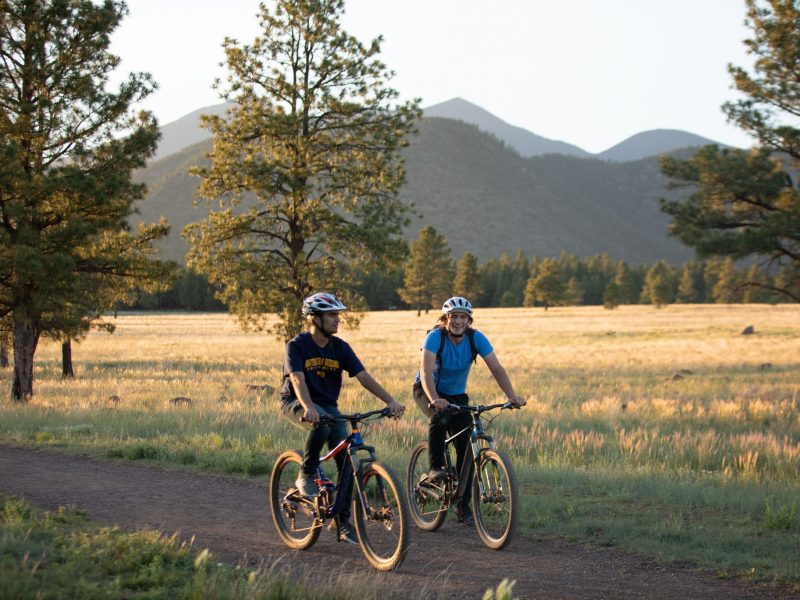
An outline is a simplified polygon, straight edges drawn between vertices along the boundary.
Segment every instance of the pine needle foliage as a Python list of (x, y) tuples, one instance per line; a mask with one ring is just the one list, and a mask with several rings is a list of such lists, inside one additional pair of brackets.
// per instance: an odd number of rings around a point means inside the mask
[(228, 76), (216, 86), (231, 108), (226, 116), (204, 116), (204, 124), (215, 136), (210, 167), (193, 169), (203, 179), (198, 194), (220, 206), (205, 221), (187, 226), (183, 234), (190, 244), (188, 264), (204, 274), (220, 289), (220, 296), (246, 327), (263, 328), (273, 313), (280, 317), (272, 332), (287, 339), (301, 330), (301, 299), (321, 289), (337, 292), (349, 306), (360, 305), (353, 273), (376, 271), (398, 263), (407, 249), (400, 236), (410, 207), (397, 196), (406, 174), (399, 153), (420, 112), (417, 101), (398, 103), (398, 93), (387, 84), (393, 73), (378, 59), (381, 37), (365, 46), (342, 29), (340, 21), (344, 9), (342, 0), (279, 0), (269, 7), (262, 3), (259, 16), (261, 33), (249, 46), (229, 38), (224, 41)]
[(771, 290), (800, 302), (800, 191), (794, 179), (800, 162), (800, 128), (795, 126), (800, 115), (800, 81), (797, 76), (800, 65), (800, 4), (785, 0), (746, 0), (748, 25), (753, 36), (744, 43), (755, 60), (752, 73), (739, 66), (728, 66), (736, 88), (745, 96), (741, 99), (726, 103), (723, 108), (730, 120), (757, 140), (758, 146), (752, 150), (722, 149), (712, 145), (702, 148), (692, 160), (684, 161), (669, 157), (662, 158), (661, 167), (663, 173), (673, 179), (672, 187), (688, 186), (691, 194), (683, 201), (661, 201), (662, 210), (673, 217), (669, 231), (697, 251), (701, 257), (726, 256), (737, 260), (752, 255), (764, 271), (771, 274), (780, 271), (782, 277), (769, 284), (762, 278), (753, 278), (742, 285)]
[(128, 10), (122, 2), (107, 0), (98, 3), (85, 0), (0, 0), (0, 269), (0, 316), (10, 316), (15, 360), (12, 397), (24, 401), (33, 394), (33, 356), (40, 337), (70, 338), (80, 336), (134, 281), (144, 288), (167, 280), (171, 268), (152, 261), (153, 241), (168, 234), (166, 222), (142, 226), (134, 233), (128, 230), (127, 219), (134, 211), (134, 202), (144, 196), (144, 187), (131, 182), (132, 170), (141, 167), (154, 150), (158, 136), (157, 124), (151, 113), (134, 113), (131, 107), (152, 92), (155, 86), (148, 74), (132, 74), (114, 91), (105, 90), (120, 59), (109, 52), (110, 36)]

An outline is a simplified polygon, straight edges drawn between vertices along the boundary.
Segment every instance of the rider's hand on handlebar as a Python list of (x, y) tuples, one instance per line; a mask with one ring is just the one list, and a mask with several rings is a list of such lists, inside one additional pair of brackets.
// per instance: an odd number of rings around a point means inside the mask
[(524, 397), (520, 396), (513, 396), (508, 398), (508, 401), (512, 404), (514, 408), (520, 408), (525, 405), (527, 401)]
[(309, 422), (315, 425), (319, 423), (320, 417), (319, 413), (317, 411), (314, 406), (306, 407), (301, 420)]
[(433, 408), (438, 412), (442, 412), (448, 408), (450, 404), (448, 400), (440, 398), (438, 398), (430, 403)]
[(387, 403), (387, 408), (390, 412), (390, 416), (396, 418), (401, 417), (405, 410), (405, 407), (399, 403), (395, 400), (390, 401), (392, 402)]

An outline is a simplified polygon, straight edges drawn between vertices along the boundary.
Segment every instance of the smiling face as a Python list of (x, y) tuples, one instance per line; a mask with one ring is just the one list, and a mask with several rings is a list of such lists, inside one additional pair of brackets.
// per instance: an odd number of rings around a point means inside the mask
[(464, 334), (471, 321), (470, 315), (460, 312), (452, 312), (447, 315), (447, 328), (449, 332), (455, 336), (460, 336)]

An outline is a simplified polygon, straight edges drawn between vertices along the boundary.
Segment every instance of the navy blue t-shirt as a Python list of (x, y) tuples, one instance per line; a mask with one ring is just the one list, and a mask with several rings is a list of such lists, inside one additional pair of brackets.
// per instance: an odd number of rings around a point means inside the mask
[(336, 406), (339, 395), (342, 381), (342, 371), (347, 371), (351, 378), (365, 369), (350, 346), (343, 340), (335, 336), (330, 337), (326, 346), (322, 348), (315, 343), (310, 333), (306, 332), (298, 335), (287, 344), (283, 371), (284, 379), (281, 391), (281, 400), (285, 403), (298, 398), (288, 375), (293, 372), (303, 372), (312, 401), (322, 406)]

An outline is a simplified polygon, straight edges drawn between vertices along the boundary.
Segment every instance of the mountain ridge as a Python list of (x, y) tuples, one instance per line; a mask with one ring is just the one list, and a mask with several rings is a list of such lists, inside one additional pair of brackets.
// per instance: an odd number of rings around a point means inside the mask
[[(412, 216), (404, 237), (413, 240), (424, 225), (431, 224), (446, 237), (455, 259), (470, 251), (483, 260), (523, 250), (528, 256), (557, 256), (562, 252), (585, 256), (608, 253), (615, 259), (624, 259), (633, 264), (651, 263), (663, 258), (677, 264), (692, 256), (690, 251), (666, 233), (668, 217), (659, 210), (658, 197), (669, 197), (656, 156), (636, 161), (616, 162), (557, 154), (523, 157), (499, 138), (470, 124), (448, 118), (422, 117), (418, 133), (403, 152), (406, 163), (407, 180), (401, 191), (402, 199), (415, 205), (421, 216)], [(210, 205), (194, 196), (200, 179), (188, 174), (189, 166), (207, 164), (212, 140), (207, 139), (151, 163), (136, 174), (136, 179), (148, 185), (148, 197), (137, 205), (140, 213), (132, 222), (155, 221), (163, 215), (173, 225), (169, 238), (161, 246), (166, 257), (184, 263), (187, 246), (179, 234), (185, 225), (206, 218)]]
[[(567, 142), (545, 138), (520, 127), (512, 125), (479, 106), (461, 98), (454, 98), (423, 109), (423, 114), (428, 117), (448, 118), (477, 126), (482, 131), (492, 134), (524, 157), (539, 156), (547, 154), (560, 154), (585, 158), (595, 158), (620, 162), (640, 159), (685, 148), (710, 144), (725, 145), (690, 132), (672, 129), (655, 129), (634, 134), (603, 152), (594, 154)], [(200, 114), (222, 115), (232, 104), (222, 103), (198, 109), (161, 127), (162, 136), (154, 157), (155, 161), (210, 137), (210, 133), (200, 126)]]

